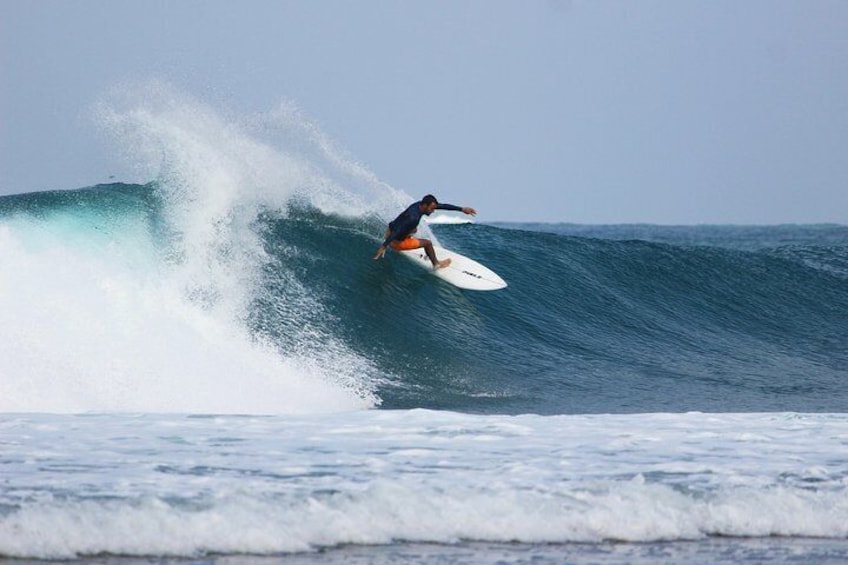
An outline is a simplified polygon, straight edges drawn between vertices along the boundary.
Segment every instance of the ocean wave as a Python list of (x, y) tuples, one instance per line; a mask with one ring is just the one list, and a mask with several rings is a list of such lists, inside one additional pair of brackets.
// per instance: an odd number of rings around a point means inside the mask
[(340, 150), (290, 103), (262, 115), (236, 117), (155, 82), (108, 95), (95, 112), (117, 147), (154, 181), (145, 185), (112, 184), (82, 189), (0, 197), (0, 411), (177, 411), (273, 413), (299, 411), (424, 407), (479, 412), (589, 413), (593, 412), (843, 410), (848, 400), (843, 383), (848, 374), (848, 279), (845, 275), (846, 229), (840, 226), (706, 227), (436, 224), (431, 231), (445, 246), (492, 267), (510, 286), (494, 293), (463, 293), (391, 253), (385, 261), (371, 261), (388, 219), (414, 199), (384, 183)]
[[(74, 191), (1, 198), (0, 245), (9, 268), (2, 272), (5, 381), (4, 410), (45, 411), (132, 410), (269, 412), (318, 409), (308, 398), (334, 398), (320, 382), (347, 392), (351, 401), (327, 401), (327, 410), (380, 405), (390, 408), (423, 407), (491, 412), (627, 412), (677, 410), (784, 410), (831, 411), (843, 409), (848, 326), (843, 246), (795, 246), (753, 251), (630, 240), (587, 238), (480, 225), (435, 226), (445, 245), (495, 268), (511, 285), (506, 291), (487, 294), (461, 292), (394, 255), (381, 262), (370, 261), (384, 221), (375, 213), (351, 215), (330, 214), (295, 198), (281, 208), (263, 204), (248, 218), (223, 225), (202, 244), (186, 244), (188, 236), (165, 210), (170, 205), (160, 184), (104, 186)], [(319, 387), (300, 400), (295, 392), (277, 390), (278, 375), (297, 375)], [(266, 386), (239, 387), (235, 381), (259, 374)], [(258, 400), (239, 402), (224, 391), (231, 388)], [(200, 382), (208, 382), (206, 396), (190, 393)]]

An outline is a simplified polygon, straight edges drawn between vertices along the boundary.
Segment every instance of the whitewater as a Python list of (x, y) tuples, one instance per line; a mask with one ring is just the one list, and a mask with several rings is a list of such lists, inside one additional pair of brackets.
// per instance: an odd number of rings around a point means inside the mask
[(91, 111), (116, 152), (147, 182), (111, 184), (0, 197), (0, 561), (33, 563), (48, 560), (113, 563), (176, 562), (505, 562), (649, 563), (845, 562), (848, 547), (848, 226), (578, 226), (570, 224), (440, 224), (427, 233), (445, 245), (491, 266), (511, 284), (495, 293), (461, 292), (397, 257), (371, 262), (386, 221), (418, 197), (390, 187), (336, 145), (291, 102), (247, 117), (215, 107), (159, 82), (115, 89)]

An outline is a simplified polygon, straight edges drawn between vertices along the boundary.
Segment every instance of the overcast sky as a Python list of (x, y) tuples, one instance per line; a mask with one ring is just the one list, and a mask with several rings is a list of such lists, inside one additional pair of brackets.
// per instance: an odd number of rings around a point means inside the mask
[(91, 105), (117, 84), (157, 78), (228, 113), (267, 112), (282, 100), (293, 101), (322, 131), (389, 185), (415, 196), (434, 191), (445, 201), (480, 208), (482, 219), (603, 223), (848, 223), (848, 2), (841, 0), (563, 1), (203, 0), (0, 0), (0, 194), (88, 186), (109, 180), (150, 181), (123, 177), (90, 117)]

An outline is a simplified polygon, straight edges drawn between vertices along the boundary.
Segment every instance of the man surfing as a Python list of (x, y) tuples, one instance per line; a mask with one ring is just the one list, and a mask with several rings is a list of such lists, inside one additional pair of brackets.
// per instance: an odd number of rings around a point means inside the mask
[(476, 210), (469, 207), (461, 207), (449, 204), (440, 204), (433, 195), (428, 194), (422, 200), (411, 205), (394, 220), (390, 222), (385, 234), (385, 239), (375, 255), (373, 260), (379, 260), (384, 256), (388, 246), (397, 251), (417, 249), (423, 247), (434, 268), (438, 269), (446, 267), (450, 264), (451, 259), (438, 260), (435, 253), (432, 242), (428, 239), (421, 239), (413, 237), (423, 214), (428, 216), (436, 210), (460, 211), (468, 215), (476, 215)]

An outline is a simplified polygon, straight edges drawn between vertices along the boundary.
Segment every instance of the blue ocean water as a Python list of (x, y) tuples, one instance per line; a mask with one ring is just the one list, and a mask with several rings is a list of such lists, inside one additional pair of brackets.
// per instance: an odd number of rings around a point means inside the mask
[[(493, 293), (459, 291), (397, 256), (371, 261), (382, 223), (372, 215), (341, 216), (295, 201), (282, 210), (263, 206), (236, 231), (181, 231), (168, 212), (168, 189), (156, 182), (0, 197), (3, 309), (0, 414), (0, 555), (25, 560), (67, 558), (121, 562), (153, 556), (179, 559), (302, 560), (460, 562), (639, 562), (840, 561), (848, 557), (848, 419), (845, 408), (848, 228), (839, 226), (675, 228), (610, 226), (444, 225), (431, 227), (440, 242), (496, 268), (511, 286)], [(206, 242), (198, 247), (185, 244), (190, 236)]]
[(412, 201), (340, 153), (296, 112), (281, 111), (263, 121), (233, 124), (202, 104), (175, 96), (105, 107), (103, 121), (136, 158), (156, 169), (155, 183), (117, 184), (0, 197), (0, 560), (9, 562), (202, 563), (394, 562), (461, 563), (634, 563), (845, 562), (848, 552), (848, 226), (596, 226), (483, 223), (424, 227), (445, 246), (493, 267), (510, 285), (491, 294), (458, 290), (396, 255), (372, 262), (386, 218)]

